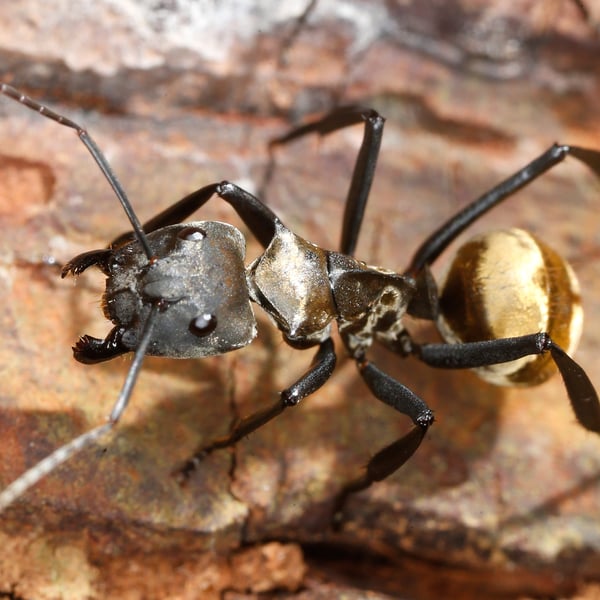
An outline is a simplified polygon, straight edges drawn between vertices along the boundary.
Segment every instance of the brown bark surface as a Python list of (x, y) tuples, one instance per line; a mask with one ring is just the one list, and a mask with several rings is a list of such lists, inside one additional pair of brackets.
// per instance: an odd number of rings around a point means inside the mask
[[(332, 498), (378, 448), (405, 433), (410, 423), (371, 397), (351, 362), (341, 355), (335, 375), (323, 390), (228, 451), (214, 453), (182, 489), (171, 474), (197, 446), (227, 432), (234, 420), (268, 404), (305, 369), (313, 354), (289, 349), (259, 308), (259, 339), (243, 350), (213, 359), (179, 361), (148, 358), (127, 412), (114, 435), (69, 461), (0, 516), (0, 592), (16, 598), (255, 598), (259, 594), (282, 598), (461, 598), (598, 597), (600, 577), (600, 439), (577, 426), (559, 377), (533, 389), (496, 389), (467, 372), (442, 372), (374, 349), (375, 362), (423, 397), (435, 411), (436, 422), (415, 457), (395, 475), (348, 501), (339, 533), (328, 528)], [(384, 143), (357, 254), (362, 260), (401, 271), (421, 240), (466, 203), (541, 153), (554, 141), (600, 148), (599, 1), (587, 0), (588, 20), (574, 2), (371, 2), (322, 0), (299, 22), (306, 3), (249, 2), (242, 9), (209, 2), (200, 17), (191, 3), (97, 3), (89, 14), (57, 0), (53, 6), (31, 0), (1, 7), (0, 78), (85, 125), (105, 152), (143, 221), (195, 188), (227, 178), (255, 192), (260, 187), (268, 160), (267, 143), (303, 116), (352, 102), (375, 107), (387, 118)], [(0, 95), (0, 278), (1, 304), (0, 485), (5, 486), (59, 445), (105, 420), (130, 365), (128, 358), (92, 367), (74, 362), (69, 348), (83, 332), (102, 338), (111, 327), (100, 311), (103, 277), (91, 271), (76, 281), (59, 279), (60, 265), (84, 250), (99, 248), (127, 228), (127, 221), (107, 184), (75, 134)], [(569, 159), (469, 230), (516, 226), (531, 230), (570, 260), (581, 282), (586, 324), (576, 358), (600, 387), (600, 181), (575, 161)], [(278, 151), (275, 173), (263, 196), (291, 230), (329, 249), (338, 243), (343, 202), (362, 131), (355, 127), (320, 140), (304, 139)], [(240, 223), (229, 208), (215, 199), (196, 218)], [(419, 339), (436, 339), (433, 329), (412, 325)], [(249, 241), (248, 260), (260, 252), (257, 243)], [(449, 252), (435, 266), (440, 276)]]

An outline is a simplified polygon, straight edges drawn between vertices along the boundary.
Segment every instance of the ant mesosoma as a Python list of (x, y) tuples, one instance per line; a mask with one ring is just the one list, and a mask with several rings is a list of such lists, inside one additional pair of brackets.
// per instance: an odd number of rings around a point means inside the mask
[[(74, 129), (108, 180), (134, 229), (116, 238), (107, 248), (85, 252), (66, 263), (61, 276), (78, 275), (96, 265), (107, 277), (102, 309), (115, 326), (104, 340), (85, 335), (73, 346), (75, 360), (88, 364), (105, 361), (131, 351), (135, 354), (124, 385), (106, 423), (80, 435), (34, 466), (0, 493), (0, 511), (53, 469), (116, 425), (127, 405), (145, 355), (186, 358), (217, 355), (248, 345), (257, 333), (251, 302), (258, 304), (274, 319), (286, 342), (296, 349), (318, 348), (311, 365), (272, 405), (241, 420), (228, 435), (202, 447), (178, 472), (185, 480), (209, 452), (232, 445), (320, 388), (333, 375), (336, 359), (330, 325), (336, 320), (342, 342), (374, 397), (411, 418), (414, 426), (406, 435), (373, 455), (363, 475), (345, 485), (336, 500), (336, 513), (348, 495), (387, 477), (404, 464), (418, 448), (435, 417), (425, 402), (409, 389), (367, 360), (366, 351), (375, 340), (402, 357), (411, 355), (435, 368), (474, 369), (485, 379), (499, 385), (539, 384), (558, 369), (563, 379), (577, 420), (585, 428), (600, 434), (600, 405), (594, 387), (581, 367), (571, 357), (581, 331), (582, 318), (577, 281), (567, 263), (544, 244), (523, 230), (513, 229), (477, 236), (460, 249), (439, 292), (429, 268), (446, 247), (475, 220), (570, 155), (581, 161), (600, 176), (600, 152), (579, 147), (556, 144), (445, 222), (423, 242), (402, 274), (367, 265), (353, 257), (374, 173), (385, 121), (376, 111), (357, 107), (340, 108), (273, 141), (276, 146), (310, 133), (326, 134), (351, 125), (364, 123), (364, 135), (355, 165), (345, 207), (339, 252), (324, 250), (292, 233), (263, 202), (230, 182), (209, 185), (191, 193), (141, 226), (109, 163), (85, 129), (3, 83), (0, 92), (51, 119)], [(245, 241), (239, 230), (225, 222), (182, 222), (216, 195), (230, 204), (263, 247), (263, 253), (248, 266), (244, 265)], [(445, 342), (421, 344), (412, 339), (402, 322), (405, 314), (435, 322)]]

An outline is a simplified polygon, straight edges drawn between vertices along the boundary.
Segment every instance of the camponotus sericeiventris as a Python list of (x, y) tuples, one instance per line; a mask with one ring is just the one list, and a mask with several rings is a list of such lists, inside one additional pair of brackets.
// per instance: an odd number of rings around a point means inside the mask
[[(332, 375), (336, 360), (330, 329), (335, 320), (346, 351), (356, 362), (360, 374), (375, 397), (411, 418), (414, 427), (407, 434), (372, 456), (363, 475), (345, 485), (336, 500), (336, 513), (349, 493), (361, 490), (395, 472), (417, 450), (434, 418), (426, 403), (412, 391), (376, 367), (365, 355), (374, 340), (401, 356), (412, 355), (432, 367), (476, 370), (484, 379), (500, 385), (538, 384), (559, 369), (578, 422), (586, 429), (600, 433), (600, 402), (587, 374), (570, 358), (580, 333), (582, 319), (577, 281), (566, 262), (539, 240), (518, 228), (475, 237), (459, 250), (440, 291), (428, 268), (455, 238), (482, 215), (571, 154), (600, 176), (600, 151), (555, 144), (537, 158), (457, 213), (424, 241), (402, 274), (370, 266), (353, 257), (378, 157), (384, 121), (375, 111), (358, 107), (342, 107), (274, 141), (278, 145), (313, 132), (323, 134), (364, 122), (364, 136), (356, 162), (344, 213), (340, 252), (326, 251), (295, 235), (258, 198), (229, 182), (208, 185), (192, 193), (141, 225), (103, 154), (82, 127), (1, 83), (1, 93), (76, 131), (113, 188), (134, 229), (116, 238), (107, 248), (85, 252), (64, 265), (61, 276), (78, 275), (95, 265), (107, 276), (102, 308), (114, 326), (104, 340), (85, 335), (73, 347), (76, 360), (90, 365), (130, 352), (135, 354), (125, 382), (107, 422), (79, 436), (42, 460), (0, 493), (0, 510), (7, 506), (53, 469), (115, 426), (128, 403), (145, 354), (183, 359), (217, 355), (248, 345), (257, 334), (251, 300), (270, 314), (288, 343), (295, 348), (318, 347), (312, 365), (271, 406), (241, 420), (228, 435), (202, 447), (182, 468), (179, 475), (185, 480), (209, 452), (232, 445), (320, 388)], [(216, 195), (230, 204), (262, 245), (264, 252), (248, 266), (244, 265), (245, 240), (237, 228), (221, 222), (182, 222)], [(445, 342), (421, 345), (412, 339), (401, 320), (405, 314), (435, 322)], [(518, 334), (506, 328), (506, 306), (521, 323)], [(512, 267), (518, 254), (518, 269), (497, 267), (503, 259)], [(500, 298), (497, 289), (507, 289), (507, 295)]]

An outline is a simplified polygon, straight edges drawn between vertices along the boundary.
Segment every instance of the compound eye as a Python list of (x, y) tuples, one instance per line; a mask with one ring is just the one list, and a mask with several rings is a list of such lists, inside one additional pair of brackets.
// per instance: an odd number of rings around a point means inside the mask
[(187, 241), (191, 241), (195, 242), (203, 240), (207, 236), (206, 231), (198, 227), (193, 226), (189, 226), (184, 228), (177, 234), (180, 239)]
[(190, 332), (194, 335), (201, 337), (207, 336), (215, 330), (217, 326), (217, 319), (215, 315), (210, 313), (203, 313), (194, 318), (190, 323), (189, 328)]

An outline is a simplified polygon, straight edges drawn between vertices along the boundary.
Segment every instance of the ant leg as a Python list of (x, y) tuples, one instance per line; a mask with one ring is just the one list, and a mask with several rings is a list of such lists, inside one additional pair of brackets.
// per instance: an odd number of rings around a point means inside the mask
[(429, 344), (419, 345), (411, 342), (411, 353), (428, 365), (435, 368), (460, 369), (477, 368), (510, 361), (526, 356), (537, 355), (549, 351), (563, 379), (576, 418), (583, 427), (593, 432), (600, 433), (600, 403), (596, 392), (589, 378), (583, 369), (557, 345), (551, 339), (545, 332), (523, 336), (477, 342), (450, 344)]
[(237, 423), (229, 434), (199, 448), (192, 457), (178, 470), (177, 476), (180, 482), (184, 483), (197, 468), (202, 460), (215, 450), (232, 446), (276, 417), (289, 407), (295, 406), (303, 399), (312, 394), (325, 384), (332, 374), (336, 363), (336, 358), (333, 341), (329, 338), (320, 344), (319, 349), (314, 357), (310, 367), (295, 383), (281, 392), (278, 400), (269, 407), (258, 411), (246, 417)]
[(299, 16), (294, 19), (294, 25), (292, 29), (284, 38), (281, 45), (279, 58), (278, 59), (278, 66), (281, 67), (285, 66), (287, 62), (287, 55), (305, 26), (307, 21), (317, 4), (317, 0), (310, 0)]
[(338, 108), (321, 118), (294, 129), (286, 134), (271, 141), (270, 149), (277, 145), (281, 145), (308, 134), (313, 133), (325, 135), (348, 126), (364, 123), (364, 135), (354, 168), (350, 186), (346, 200), (340, 246), (340, 252), (349, 255), (354, 254), (378, 158), (385, 119), (374, 110), (362, 107), (351, 106)]
[(468, 205), (447, 221), (426, 239), (416, 251), (409, 266), (404, 274), (417, 278), (422, 273), (425, 266), (433, 263), (452, 241), (470, 225), (485, 213), (565, 159), (568, 154), (584, 163), (600, 177), (600, 152), (593, 150), (573, 146), (555, 144), (527, 165), (503, 181)]
[(420, 445), (428, 429), (434, 422), (433, 413), (426, 403), (408, 388), (381, 370), (363, 357), (356, 359), (360, 374), (374, 396), (396, 410), (410, 417), (414, 424), (413, 429), (404, 436), (376, 453), (369, 461), (363, 474), (345, 485), (336, 497), (334, 508), (334, 520), (338, 520), (341, 511), (346, 500), (349, 495), (367, 488), (372, 484), (388, 477), (408, 461)]
[(596, 21), (590, 10), (586, 4), (588, 4), (583, 0), (572, 0), (572, 4), (576, 7), (582, 19), (594, 30), (597, 35), (600, 34), (600, 22)]
[[(143, 224), (143, 229), (145, 233), (149, 233), (167, 226), (184, 222), (187, 217), (200, 208), (217, 192), (217, 184), (212, 184), (203, 187), (187, 195), (177, 202), (160, 212), (160, 213)], [(129, 231), (120, 235), (111, 242), (109, 246), (113, 248), (118, 247), (136, 238), (133, 232)]]
[[(248, 192), (228, 182), (224, 181), (218, 184), (211, 184), (203, 187), (189, 194), (148, 221), (143, 226), (144, 232), (148, 233), (167, 226), (183, 222), (193, 213), (198, 210), (210, 199), (216, 194), (221, 198), (229, 203), (263, 246), (267, 247), (275, 233), (275, 224), (278, 218), (264, 203)], [(134, 238), (133, 232), (127, 232), (112, 240), (110, 247), (118, 247), (130, 241)]]
[(239, 187), (231, 183), (224, 181), (217, 186), (217, 195), (230, 204), (260, 243), (265, 248), (269, 245), (275, 233), (275, 227), (279, 219), (265, 204), (253, 195)]

